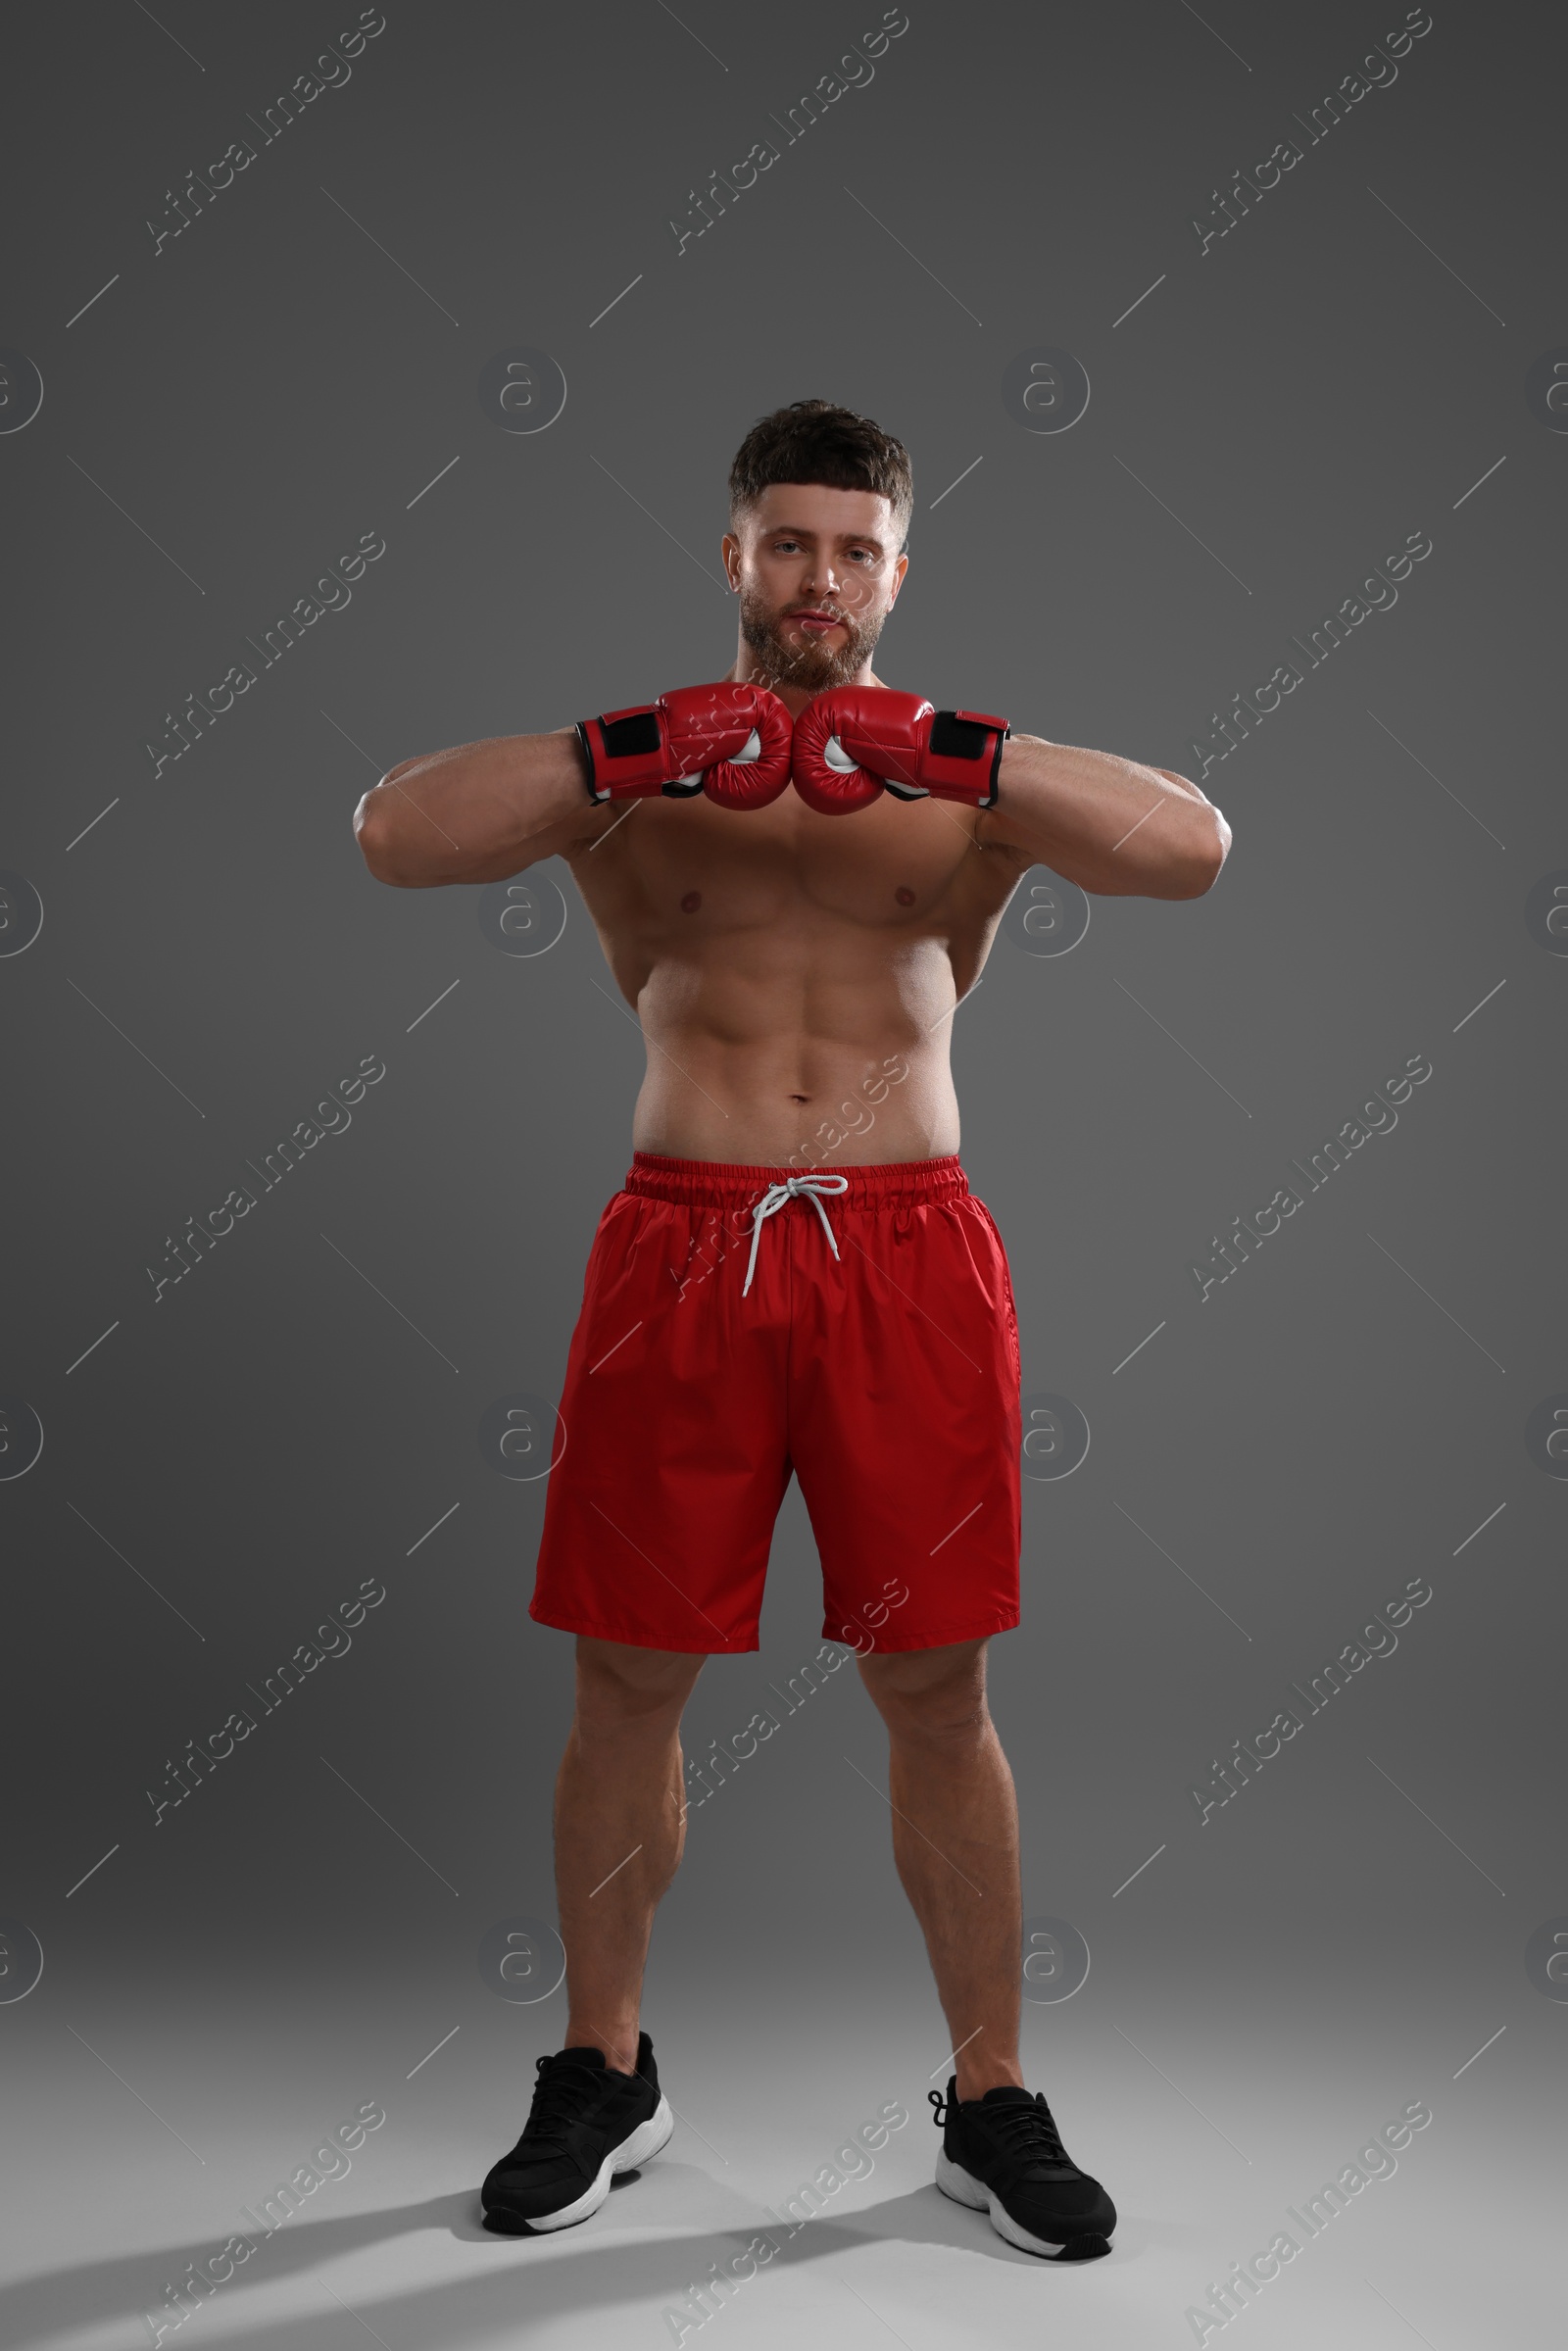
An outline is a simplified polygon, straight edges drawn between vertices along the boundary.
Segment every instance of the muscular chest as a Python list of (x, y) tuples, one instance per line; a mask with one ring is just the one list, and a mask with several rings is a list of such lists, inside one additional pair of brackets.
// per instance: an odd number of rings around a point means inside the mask
[(573, 860), (573, 869), (596, 920), (612, 930), (622, 922), (659, 932), (748, 930), (799, 921), (896, 928), (951, 919), (974, 897), (1009, 885), (973, 842), (974, 817), (968, 810), (933, 801), (912, 805), (887, 799), (850, 816), (828, 818), (808, 809), (791, 793), (765, 809), (744, 813), (723, 810), (703, 799), (642, 802), (598, 848)]

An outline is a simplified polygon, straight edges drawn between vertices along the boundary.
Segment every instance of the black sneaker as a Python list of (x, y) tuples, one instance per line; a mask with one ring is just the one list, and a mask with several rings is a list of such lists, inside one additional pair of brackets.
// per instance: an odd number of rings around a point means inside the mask
[(673, 2115), (660, 2088), (649, 2035), (640, 2034), (636, 2074), (627, 2075), (608, 2067), (601, 2051), (592, 2046), (573, 2047), (537, 2059), (537, 2079), (528, 2122), (514, 2148), (491, 2169), (481, 2187), (484, 2227), (494, 2232), (515, 2234), (562, 2229), (585, 2220), (607, 2200), (612, 2175), (632, 2170), (656, 2155), (673, 2134)]
[(974, 2209), (989, 2211), (993, 2227), (1013, 2245), (1053, 2260), (1079, 2261), (1106, 2255), (1116, 2220), (1115, 2206), (1100, 2182), (1082, 2172), (1067, 2156), (1044, 2096), (1010, 2084), (993, 2087), (980, 2099), (958, 2103), (955, 2078), (950, 2078), (945, 2101), (937, 2091), (927, 2093), (945, 2136), (936, 2167), (936, 2183), (945, 2194)]

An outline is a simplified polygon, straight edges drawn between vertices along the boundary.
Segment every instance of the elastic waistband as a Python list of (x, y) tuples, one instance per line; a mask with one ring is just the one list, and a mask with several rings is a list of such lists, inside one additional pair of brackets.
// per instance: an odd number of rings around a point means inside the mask
[(623, 1189), (631, 1194), (683, 1205), (722, 1208), (744, 1207), (760, 1199), (773, 1185), (814, 1174), (843, 1176), (847, 1190), (832, 1189), (815, 1194), (830, 1205), (837, 1201), (854, 1208), (898, 1207), (965, 1197), (970, 1189), (956, 1154), (930, 1159), (834, 1167), (829, 1160), (818, 1168), (703, 1162), (639, 1151), (635, 1152)]

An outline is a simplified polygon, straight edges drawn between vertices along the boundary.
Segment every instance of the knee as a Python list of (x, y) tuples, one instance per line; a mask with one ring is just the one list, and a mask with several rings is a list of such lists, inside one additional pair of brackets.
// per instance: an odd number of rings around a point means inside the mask
[(601, 1738), (626, 1733), (646, 1735), (674, 1731), (703, 1660), (688, 1654), (645, 1649), (583, 1638), (577, 1642), (575, 1730), (578, 1735)]
[(861, 1676), (893, 1738), (909, 1741), (959, 1746), (977, 1742), (991, 1728), (986, 1693), (983, 1648), (963, 1643), (960, 1649), (869, 1657), (861, 1661)]
[(906, 1694), (881, 1707), (892, 1739), (905, 1744), (962, 1749), (976, 1746), (990, 1734), (991, 1724), (983, 1689), (938, 1689)]

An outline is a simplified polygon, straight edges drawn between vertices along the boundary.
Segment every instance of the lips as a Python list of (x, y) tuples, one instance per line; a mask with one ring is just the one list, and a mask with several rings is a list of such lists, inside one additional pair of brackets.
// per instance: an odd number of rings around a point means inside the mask
[(835, 626), (848, 626), (843, 616), (836, 613), (813, 608), (787, 616), (803, 629), (822, 631)]

